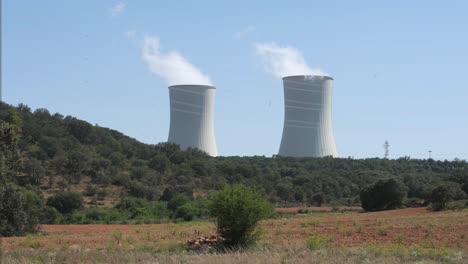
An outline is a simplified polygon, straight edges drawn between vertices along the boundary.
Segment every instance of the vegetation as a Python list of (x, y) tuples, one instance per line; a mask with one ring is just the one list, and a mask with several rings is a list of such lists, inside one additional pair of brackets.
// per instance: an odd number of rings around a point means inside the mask
[(126, 225), (110, 226), (106, 225), (58, 226), (44, 226), (44, 232), (19, 238), (2, 238), (3, 258), (1, 263), (42, 263), (46, 262), (69, 263), (107, 263), (110, 259), (114, 263), (143, 263), (150, 262), (173, 263), (271, 263), (364, 263), (467, 263), (468, 259), (467, 223), (468, 211), (448, 211), (433, 213), (423, 208), (409, 208), (386, 212), (378, 212), (370, 214), (354, 212), (344, 213), (327, 212), (304, 215), (292, 215), (287, 218), (275, 218), (262, 221), (258, 224), (263, 233), (256, 246), (251, 248), (237, 251), (224, 250), (220, 252), (215, 250), (191, 250), (185, 244), (187, 240), (203, 235), (215, 234), (216, 226), (210, 221), (197, 221), (186, 223), (165, 223), (154, 225)]
[[(6, 202), (1, 201), (2, 210), (27, 210), (22, 215), (28, 216), (21, 228), (8, 234), (22, 234), (28, 230), (34, 230), (36, 221), (47, 223), (97, 223), (154, 222), (166, 219), (195, 219), (209, 216), (205, 197), (210, 191), (222, 189), (225, 185), (240, 184), (253, 187), (277, 207), (287, 206), (322, 205), (322, 204), (356, 206), (360, 205), (360, 191), (382, 179), (393, 178), (403, 183), (407, 188), (408, 199), (430, 200), (432, 190), (439, 185), (449, 186), (457, 194), (450, 200), (459, 201), (465, 199), (468, 183), (468, 167), (466, 161), (456, 159), (452, 161), (420, 160), (404, 157), (394, 160), (388, 159), (318, 158), (262, 157), (211, 157), (196, 149), (181, 150), (177, 145), (165, 143), (154, 145), (143, 144), (114, 130), (90, 124), (74, 117), (51, 113), (45, 109), (32, 110), (23, 103), (15, 107), (0, 102), (0, 175), (2, 192), (13, 192), (18, 195), (1, 196), (3, 200), (15, 197), (26, 204), (13, 208), (5, 208)], [(67, 192), (79, 193), (83, 198), (83, 206), (79, 209), (64, 211), (53, 206), (47, 206), (47, 197), (54, 197)], [(5, 219), (7, 213), (2, 213), (2, 227), (13, 220)], [(137, 207), (124, 207), (129, 203), (136, 203)]]
[(463, 198), (464, 200), (468, 195), (462, 190), (460, 185), (455, 184), (451, 183), (443, 183), (436, 186), (432, 189), (430, 191), (427, 198), (426, 197), (427, 201), (431, 203), (430, 208), (435, 211), (439, 211), (447, 209), (450, 202), (454, 200), (459, 201), (458, 206), (452, 206), (449, 208), (458, 207), (464, 204)]
[(407, 187), (400, 181), (394, 178), (390, 178), (386, 179), (381, 179), (372, 185), (367, 187), (362, 190), (360, 194), (361, 203), (364, 210), (369, 211), (376, 211), (389, 210), (399, 208), (403, 205), (403, 200), (406, 195)]
[(59, 211), (60, 213), (65, 214), (73, 212), (75, 210), (82, 208), (83, 204), (83, 199), (81, 195), (77, 193), (69, 192), (61, 192), (53, 196), (48, 198), (47, 201), (47, 205), (53, 207)]
[(255, 243), (257, 238), (257, 234), (255, 230), (258, 222), (263, 219), (271, 215), (272, 209), (268, 202), (258, 193), (251, 191), (240, 185), (226, 186), (223, 190), (213, 193), (210, 199), (210, 215), (216, 218), (217, 231), (224, 240), (223, 244), (228, 247), (243, 247), (251, 245)]
[[(39, 214), (40, 200), (35, 193), (28, 190), (17, 185), (14, 181), (19, 169), (20, 163), (19, 152), (17, 146), (18, 137), (17, 136), (17, 127), (13, 124), (6, 123), (0, 119), (0, 237), (5, 236), (16, 236), (35, 231), (39, 220)], [(19, 123), (14, 114), (10, 114), (10, 119), (15, 123)], [(15, 113), (15, 111), (10, 111), (10, 113)]]

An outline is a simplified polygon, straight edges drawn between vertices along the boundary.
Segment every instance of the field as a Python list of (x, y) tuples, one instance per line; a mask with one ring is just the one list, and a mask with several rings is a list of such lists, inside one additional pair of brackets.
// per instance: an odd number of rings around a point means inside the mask
[[(322, 262), (353, 263), (357, 262), (376, 261), (387, 263), (398, 263), (402, 261), (412, 261), (462, 263), (468, 263), (468, 211), (431, 212), (423, 208), (414, 208), (372, 213), (359, 213), (355, 211), (329, 212), (312, 211), (307, 214), (289, 214), (282, 212), (278, 218), (263, 221), (260, 225), (260, 239), (256, 249), (240, 252), (208, 254), (185, 251), (185, 240), (203, 235), (215, 234), (215, 224), (208, 221), (143, 225), (44, 225), (38, 234), (25, 237), (5, 238), (1, 241), (3, 250), (2, 263), (55, 262), (103, 262), (126, 263), (133, 262), (178, 263), (240, 263), (244, 262), (257, 263), (299, 263)], [(289, 212), (296, 211), (289, 208)]]

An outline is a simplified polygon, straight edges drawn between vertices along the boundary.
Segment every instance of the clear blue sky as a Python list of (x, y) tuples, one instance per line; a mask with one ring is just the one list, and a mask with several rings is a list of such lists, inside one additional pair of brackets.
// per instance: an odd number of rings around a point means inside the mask
[(25, 103), (34, 109), (41, 107), (118, 130), (145, 143), (157, 143), (167, 140), (169, 121), (168, 91), (166, 82), (149, 71), (142, 58), (143, 36), (158, 36), (164, 50), (176, 50), (210, 77), (217, 89), (216, 100), (215, 127), (218, 149), (221, 155), (269, 155), (277, 153), (282, 133), (283, 109), (282, 82), (266, 72), (255, 52), (254, 43), (275, 41), (278, 45), (289, 45), (301, 50), (309, 66), (320, 68), (334, 77), (333, 119), (334, 133), (339, 155), (343, 157), (383, 157), (383, 141), (389, 140), (391, 158), (406, 156), (426, 158), (430, 149), (436, 159), (468, 158), (468, 1), (340, 1), (228, 1), (174, 1), (122, 1), (122, 8), (115, 8), (121, 1), (48, 1), (2, 0), (2, 85), (4, 101), (11, 104)]

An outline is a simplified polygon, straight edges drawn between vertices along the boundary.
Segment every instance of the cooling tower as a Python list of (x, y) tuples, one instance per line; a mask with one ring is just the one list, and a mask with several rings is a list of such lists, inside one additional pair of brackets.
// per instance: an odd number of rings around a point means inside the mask
[(337, 155), (333, 134), (331, 115), (332, 95), (332, 84), (333, 78), (327, 76), (305, 75), (299, 75), (297, 76), (289, 76), (283, 78), (284, 90), (285, 114), (283, 133), (278, 155), (282, 156), (303, 157), (310, 157), (335, 156)]
[(214, 132), (214, 99), (216, 88), (212, 86), (202, 85), (175, 85), (169, 87), (170, 101), (170, 127), (168, 141), (174, 143), (179, 144), (182, 149), (190, 147), (199, 149), (207, 153), (212, 156), (217, 156), (217, 150)]

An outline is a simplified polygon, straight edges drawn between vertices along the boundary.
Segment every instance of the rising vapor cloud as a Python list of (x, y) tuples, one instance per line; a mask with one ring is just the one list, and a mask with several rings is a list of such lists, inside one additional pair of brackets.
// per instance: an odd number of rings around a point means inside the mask
[(285, 46), (280, 46), (274, 42), (269, 43), (255, 43), (256, 54), (260, 56), (264, 64), (265, 70), (273, 75), (278, 78), (282, 78), (286, 76), (297, 75), (328, 75), (319, 69), (313, 69), (309, 67), (303, 57), (302, 53), (297, 49), (293, 47)]
[(190, 84), (213, 85), (209, 77), (201, 72), (198, 68), (193, 65), (187, 60), (177, 51), (162, 52), (159, 37), (147, 37), (144, 38), (144, 43), (142, 53), (142, 57), (151, 72), (161, 77), (170, 85)]
[(116, 16), (120, 15), (124, 10), (126, 6), (124, 2), (118, 2), (117, 4), (110, 9), (111, 15), (115, 17)]

